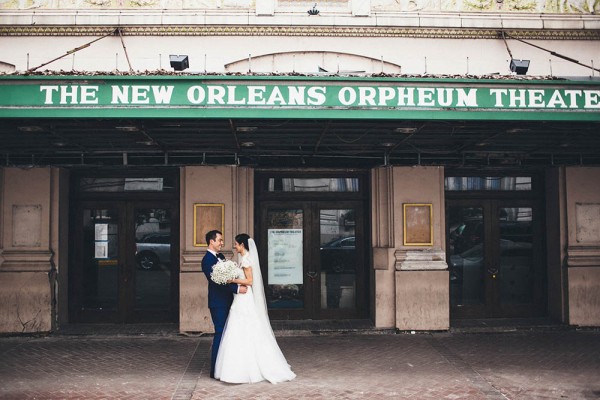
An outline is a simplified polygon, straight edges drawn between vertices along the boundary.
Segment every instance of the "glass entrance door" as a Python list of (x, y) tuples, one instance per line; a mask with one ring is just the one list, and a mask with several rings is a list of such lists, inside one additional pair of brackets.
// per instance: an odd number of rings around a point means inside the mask
[(120, 201), (101, 202), (82, 202), (77, 212), (75, 231), (73, 238), (73, 258), (70, 287), (72, 320), (78, 322), (108, 322), (115, 323), (176, 321), (177, 311), (177, 237), (172, 230), (177, 217), (174, 205), (164, 202)]
[(299, 203), (287, 202), (283, 203), (265, 202), (261, 208), (261, 213), (264, 217), (264, 228), (260, 231), (261, 261), (266, 283), (267, 302), (271, 316), (275, 319), (320, 319), (359, 318), (366, 315), (365, 305), (366, 283), (366, 247), (365, 243), (363, 210), (360, 202), (343, 202), (312, 201)]
[(319, 242), (319, 251), (318, 262), (320, 277), (319, 293), (320, 315), (329, 318), (338, 318), (344, 316), (352, 316), (357, 308), (357, 299), (361, 293), (357, 293), (357, 282), (361, 282), (364, 269), (364, 240), (361, 236), (357, 241), (357, 209), (352, 207), (346, 208), (323, 208), (319, 207), (318, 212), (319, 230), (318, 234)]
[(450, 294), (451, 314), (453, 318), (496, 318), (537, 316), (542, 314), (544, 309), (543, 288), (544, 281), (541, 234), (533, 202), (526, 200), (447, 200), (447, 257), (450, 274)]

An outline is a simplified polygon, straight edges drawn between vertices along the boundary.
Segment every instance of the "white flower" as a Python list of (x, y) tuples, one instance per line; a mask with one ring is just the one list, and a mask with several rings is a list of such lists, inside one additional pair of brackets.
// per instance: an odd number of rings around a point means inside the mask
[(231, 260), (219, 260), (213, 268), (213, 270), (210, 275), (212, 281), (218, 284), (222, 285), (226, 284), (228, 280), (234, 279), (238, 277), (239, 269), (237, 263)]

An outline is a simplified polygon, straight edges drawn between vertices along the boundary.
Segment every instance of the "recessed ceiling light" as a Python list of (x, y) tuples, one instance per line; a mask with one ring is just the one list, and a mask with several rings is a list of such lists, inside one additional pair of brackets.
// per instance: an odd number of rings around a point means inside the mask
[(380, 146), (385, 147), (392, 147), (396, 144), (395, 143), (389, 142), (383, 142), (385, 143), (380, 143)]
[(16, 128), (22, 132), (32, 133), (33, 132), (40, 132), (44, 131), (44, 128), (40, 126), (21, 126)]
[(253, 142), (242, 142), (241, 145), (243, 147), (254, 147), (255, 145), (255, 143)]
[(115, 129), (125, 132), (136, 132), (140, 130), (139, 127), (135, 126), (116, 126)]
[(413, 133), (417, 131), (417, 128), (415, 127), (397, 127), (399, 128), (395, 128), (394, 131), (396, 133), (401, 133), (408, 134)]
[(241, 127), (236, 127), (236, 131), (242, 133), (247, 133), (256, 131), (258, 129), (257, 127), (249, 126), (239, 126)]
[(511, 128), (506, 130), (507, 133), (517, 133), (528, 132), (531, 130), (527, 128)]
[(64, 142), (52, 142), (53, 146), (58, 147), (65, 147), (66, 145), (66, 143)]

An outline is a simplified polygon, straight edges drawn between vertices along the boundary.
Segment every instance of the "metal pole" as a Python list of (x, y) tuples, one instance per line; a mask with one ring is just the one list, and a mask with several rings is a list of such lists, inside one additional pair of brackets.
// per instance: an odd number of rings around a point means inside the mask
[(78, 51), (88, 47), (92, 44), (102, 39), (115, 34), (115, 31), (111, 32), (111, 33), (94, 40), (85, 44), (81, 46), (68, 51), (63, 55), (53, 59), (36, 67), (27, 70), (26, 72), (31, 72), (36, 70), (53, 62), (63, 58)]
[(119, 27), (117, 30), (119, 34), (119, 35), (126, 57), (129, 67), (129, 71), (132, 72), (134, 72), (133, 71), (129, 58), (126, 47), (124, 43), (124, 42), (121, 30)]

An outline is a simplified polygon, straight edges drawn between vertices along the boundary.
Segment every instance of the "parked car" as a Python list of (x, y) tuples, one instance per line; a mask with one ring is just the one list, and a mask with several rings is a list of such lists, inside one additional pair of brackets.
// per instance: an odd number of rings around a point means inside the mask
[(157, 269), (162, 264), (170, 264), (171, 249), (170, 246), (171, 237), (170, 233), (149, 233), (136, 243), (136, 260), (139, 267), (145, 270), (150, 270)]

